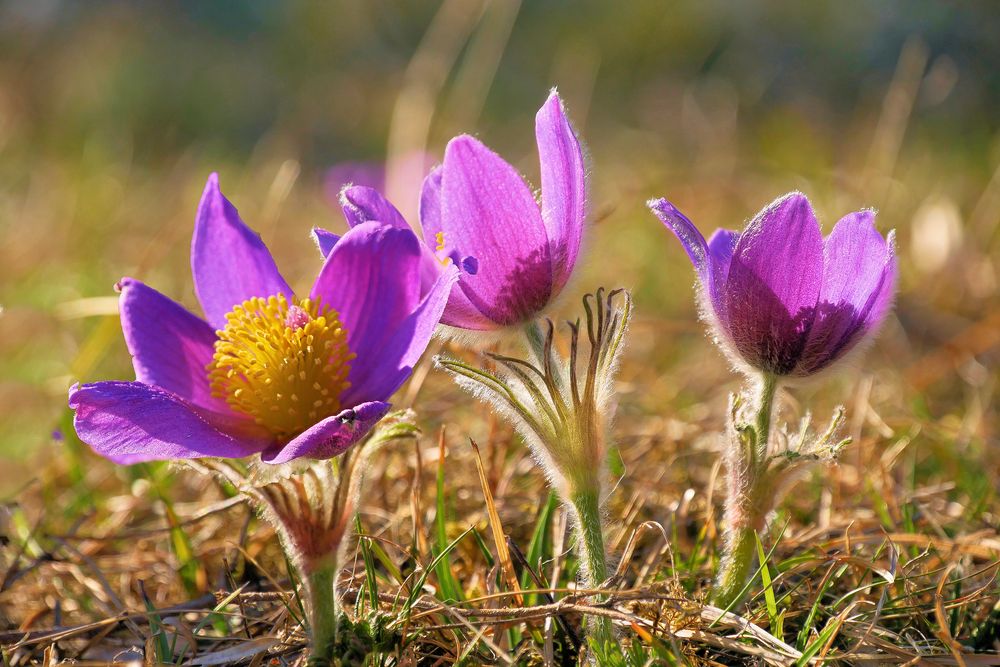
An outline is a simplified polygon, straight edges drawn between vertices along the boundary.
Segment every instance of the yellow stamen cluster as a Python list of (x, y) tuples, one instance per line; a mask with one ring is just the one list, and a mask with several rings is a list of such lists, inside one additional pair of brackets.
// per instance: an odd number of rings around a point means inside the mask
[(348, 349), (346, 332), (340, 323), (337, 312), (309, 299), (292, 304), (282, 295), (265, 298), (255, 297), (240, 304), (226, 315), (227, 323), (223, 330), (218, 331), (213, 360), (207, 368), (212, 395), (224, 399), (233, 410), (253, 418), (254, 422), (270, 431), (280, 441), (287, 441), (322, 419), (340, 412), (340, 396), (349, 386), (350, 361), (356, 356)]

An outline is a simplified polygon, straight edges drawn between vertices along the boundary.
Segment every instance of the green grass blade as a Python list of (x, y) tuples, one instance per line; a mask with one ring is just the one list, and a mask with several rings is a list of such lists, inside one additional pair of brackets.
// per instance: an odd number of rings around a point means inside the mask
[(768, 565), (768, 560), (758, 534), (755, 533), (755, 540), (757, 552), (760, 563), (760, 574), (763, 586), (766, 607), (769, 619), (769, 627), (772, 633), (781, 640), (782, 637), (782, 630), (781, 625), (783, 614), (779, 615), (778, 611), (770, 573)]
[[(525, 557), (528, 564), (533, 568), (537, 568), (540, 562), (544, 562), (552, 557), (552, 522), (559, 504), (558, 496), (554, 492), (550, 492), (547, 500), (539, 513)], [(527, 590), (535, 587), (530, 574), (524, 571), (521, 578), (521, 587)], [(537, 595), (526, 593), (525, 604), (530, 605), (537, 604)]]
[(365, 565), (366, 581), (369, 596), (369, 600), (373, 610), (377, 610), (379, 605), (378, 596), (378, 588), (375, 565), (375, 560), (370, 546), (371, 541), (365, 533), (360, 520), (360, 514), (355, 514), (355, 525), (357, 533), (359, 537), (359, 546), (361, 550), (363, 561)]
[(442, 549), (441, 553), (436, 555), (427, 568), (423, 571), (412, 589), (405, 605), (405, 609), (407, 617), (412, 606), (417, 600), (430, 572), (437, 572), (442, 565), (447, 565), (447, 557), (464, 538), (474, 531), (474, 527), (470, 527)]
[(436, 541), (431, 551), (434, 557), (435, 569), (443, 601), (464, 601), (464, 596), (462, 590), (453, 573), (446, 558), (447, 532), (447, 515), (444, 470), (444, 457), (442, 457), (438, 466), (436, 484), (436, 504), (435, 531)]

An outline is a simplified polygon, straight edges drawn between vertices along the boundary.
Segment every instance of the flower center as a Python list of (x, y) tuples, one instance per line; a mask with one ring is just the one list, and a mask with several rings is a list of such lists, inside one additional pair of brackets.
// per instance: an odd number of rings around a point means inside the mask
[(207, 368), (212, 395), (224, 399), (233, 410), (250, 417), (281, 441), (290, 439), (322, 419), (340, 412), (340, 396), (349, 386), (350, 361), (356, 356), (348, 349), (346, 332), (340, 323), (337, 312), (309, 299), (290, 304), (283, 294), (266, 298), (255, 297), (238, 305), (226, 315), (227, 325), (218, 332), (213, 359)]

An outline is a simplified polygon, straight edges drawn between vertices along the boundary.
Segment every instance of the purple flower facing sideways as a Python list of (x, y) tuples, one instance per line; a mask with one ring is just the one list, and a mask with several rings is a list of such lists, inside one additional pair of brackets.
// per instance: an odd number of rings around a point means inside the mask
[(892, 305), (897, 276), (893, 231), (884, 239), (874, 226), (875, 211), (857, 211), (842, 218), (825, 240), (809, 200), (800, 193), (790, 193), (767, 206), (740, 232), (718, 229), (707, 242), (692, 222), (665, 199), (650, 200), (649, 207), (680, 240), (697, 270), (703, 309), (727, 352), (738, 363), (775, 376), (806, 377), (828, 368), (877, 329)]
[(375, 222), (359, 225), (348, 232), (330, 252), (307, 298), (296, 298), (259, 237), (247, 227), (220, 191), (215, 173), (209, 179), (198, 210), (192, 246), (192, 267), (195, 289), (205, 315), (205, 321), (136, 279), (125, 278), (119, 283), (122, 328), (136, 373), (136, 382), (112, 381), (72, 386), (68, 397), (80, 438), (100, 454), (118, 463), (197, 457), (242, 457), (260, 453), (264, 462), (281, 463), (300, 457), (327, 458), (340, 454), (366, 434), (390, 410), (389, 397), (403, 383), (427, 345), (447, 301), (456, 272), (443, 272), (422, 290), (420, 242), (412, 232)]
[[(582, 149), (555, 91), (536, 114), (536, 137), (541, 169), (541, 205), (519, 173), (508, 163), (476, 139), (466, 134), (452, 139), (447, 146), (443, 164), (425, 177), (420, 202), (420, 219), (425, 242), (423, 278), (425, 284), (435, 279), (443, 266), (456, 265), (461, 271), (441, 321), (445, 324), (470, 330), (491, 330), (527, 322), (543, 310), (564, 288), (576, 263), (582, 238), (587, 206), (586, 174)], [(374, 219), (408, 230), (409, 226), (397, 209), (373, 188), (354, 186), (343, 189), (340, 202), (351, 227)], [(335, 236), (323, 230), (315, 231), (321, 250), (328, 251), (336, 242)]]

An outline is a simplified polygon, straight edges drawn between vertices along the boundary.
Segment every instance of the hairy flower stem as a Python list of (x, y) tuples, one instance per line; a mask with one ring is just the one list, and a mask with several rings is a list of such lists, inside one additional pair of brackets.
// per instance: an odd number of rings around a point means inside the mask
[(767, 374), (763, 378), (759, 405), (755, 418), (755, 439), (756, 443), (754, 464), (758, 466), (763, 465), (767, 454), (774, 397), (778, 386), (777, 377)]
[[(603, 523), (600, 506), (600, 495), (597, 490), (573, 491), (569, 500), (576, 513), (576, 531), (584, 574), (584, 584), (590, 589), (599, 588), (607, 578), (607, 564), (603, 533)], [(587, 623), (592, 637), (602, 646), (613, 640), (614, 635), (610, 619), (602, 616), (593, 618)], [(598, 601), (604, 601), (606, 596), (598, 596)]]
[(312, 650), (307, 664), (311, 667), (327, 667), (333, 664), (336, 642), (338, 619), (335, 588), (335, 581), (337, 568), (334, 562), (314, 570), (307, 575), (307, 586), (310, 605), (310, 627)]
[(756, 561), (756, 536), (764, 529), (767, 514), (773, 501), (773, 489), (768, 489), (768, 448), (773, 404), (778, 384), (777, 377), (765, 374), (760, 391), (758, 407), (752, 426), (744, 428), (734, 424), (731, 430), (734, 439), (727, 454), (727, 483), (728, 493), (724, 517), (724, 544), (723, 555), (710, 598), (713, 605), (730, 610), (742, 601), (747, 583)]

